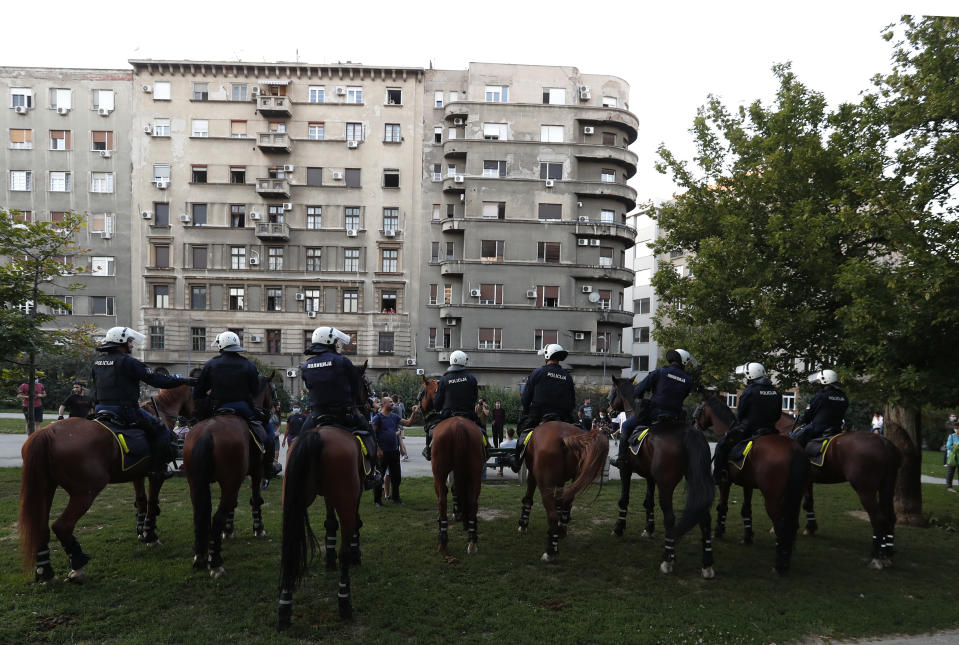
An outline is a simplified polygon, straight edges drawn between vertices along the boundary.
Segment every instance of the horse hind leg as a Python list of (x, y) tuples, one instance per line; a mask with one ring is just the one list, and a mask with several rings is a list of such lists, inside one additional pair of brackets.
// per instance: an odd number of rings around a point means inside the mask
[(565, 501), (558, 501), (563, 498), (563, 489), (559, 488), (557, 491), (557, 510), (559, 517), (559, 521), (558, 528), (560, 537), (565, 538), (568, 534), (568, 526), (570, 522), (571, 504)]
[(145, 521), (147, 510), (147, 497), (145, 492), (143, 479), (135, 479), (133, 483), (135, 494), (134, 506), (136, 510), (136, 534), (138, 537), (143, 534)]
[(711, 536), (712, 532), (710, 515), (707, 511), (700, 523), (702, 550), (702, 577), (705, 579), (713, 579), (716, 575), (713, 567), (714, 561)]
[(808, 486), (804, 501), (803, 502), (803, 508), (806, 512), (806, 524), (803, 531), (803, 535), (814, 536), (818, 529), (818, 524), (816, 518), (814, 506), (813, 486), (811, 482)]
[[(338, 583), (337, 599), (340, 618), (346, 620), (352, 619), (353, 614), (351, 593), (350, 568), (352, 564), (352, 548), (351, 543), (354, 536), (358, 541), (358, 518), (354, 515), (349, 515), (347, 509), (341, 507), (339, 513), (342, 526), (342, 543), (339, 556), (340, 560), (340, 577)], [(351, 536), (348, 540), (346, 536)]]
[(325, 556), (326, 570), (331, 571), (336, 570), (336, 562), (337, 558), (336, 554), (337, 532), (339, 528), (339, 524), (330, 505), (328, 505), (326, 518), (324, 523), (324, 527), (326, 531), (325, 540)]
[(555, 559), (558, 555), (558, 550), (560, 534), (560, 514), (557, 508), (557, 502), (552, 488), (545, 486), (541, 488), (542, 501), (547, 514), (548, 526), (547, 542), (546, 551), (542, 554), (541, 559), (544, 562), (549, 562)]
[(536, 488), (536, 480), (531, 470), (527, 478), (527, 489), (525, 494), (521, 501), (522, 506), (520, 518), (518, 524), (518, 532), (526, 534), (528, 530), (533, 500), (533, 494)]
[(753, 489), (744, 485), (743, 490), (744, 495), (743, 504), (741, 511), (741, 516), (743, 520), (744, 535), (743, 536), (742, 544), (747, 545), (753, 544), (754, 536), (752, 521), (752, 515), (751, 502)]
[(253, 533), (255, 537), (263, 537), (267, 536), (262, 517), (262, 511), (263, 499), (260, 493), (260, 488), (255, 481), (254, 484), (250, 502), (251, 506), (252, 522)]
[(631, 483), (631, 474), (629, 470), (623, 470), (621, 473), (621, 494), (618, 503), (618, 517), (613, 529), (612, 534), (617, 537), (622, 537), (626, 529)]
[(88, 511), (97, 494), (102, 490), (103, 486), (86, 491), (82, 494), (70, 494), (68, 502), (63, 512), (53, 524), (52, 529), (67, 554), (71, 570), (67, 578), (69, 582), (82, 583), (85, 577), (84, 568), (90, 559), (89, 555), (84, 553), (73, 533), (78, 520)]
[(663, 561), (662, 561), (659, 569), (661, 573), (666, 574), (672, 573), (675, 561), (675, 515), (672, 502), (673, 489), (667, 486), (660, 486), (659, 498), (664, 520), (665, 537)]
[(728, 500), (730, 489), (730, 485), (727, 483), (720, 485), (720, 500), (716, 509), (717, 515), (717, 519), (714, 536), (719, 539), (725, 536), (726, 528), (726, 522), (728, 511)]
[(226, 572), (223, 567), (222, 546), (224, 537), (232, 536), (232, 531), (227, 532), (227, 524), (232, 524), (237, 502), (237, 495), (240, 484), (235, 482), (235, 487), (229, 483), (221, 483), (221, 498), (216, 512), (213, 516), (211, 528), (208, 561), (211, 577), (219, 578)]
[(645, 511), (645, 525), (640, 537), (652, 537), (655, 530), (655, 496), (656, 486), (655, 481), (651, 478), (646, 479), (647, 488), (643, 503)]
[(448, 510), (448, 497), (449, 491), (445, 477), (442, 478), (434, 477), (434, 486), (438, 502), (438, 547), (437, 549), (439, 553), (446, 553), (448, 547), (449, 535)]
[(884, 568), (882, 557), (882, 548), (886, 539), (887, 527), (877, 499), (876, 491), (864, 489), (857, 489), (856, 491), (863, 507), (869, 517), (872, 530), (871, 553), (868, 568), (879, 570)]

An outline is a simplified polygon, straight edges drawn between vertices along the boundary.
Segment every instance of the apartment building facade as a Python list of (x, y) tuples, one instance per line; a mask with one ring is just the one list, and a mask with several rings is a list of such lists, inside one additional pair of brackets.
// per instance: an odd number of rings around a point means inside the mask
[[(71, 211), (84, 216), (86, 225), (76, 235), (77, 247), (88, 252), (68, 259), (83, 270), (43, 286), (65, 301), (66, 307), (53, 311), (58, 317), (50, 324), (65, 328), (86, 322), (102, 332), (119, 323), (126, 324), (131, 320), (131, 233), (136, 222), (131, 211), (131, 166), (129, 138), (132, 120), (132, 74), (129, 70), (87, 69), (17, 68), (0, 67), (0, 95), (7, 97), (7, 109), (0, 111), (0, 128), (8, 143), (0, 148), (0, 166), (3, 170), (3, 208), (20, 210), (28, 220), (55, 222)], [(70, 283), (83, 285), (78, 290), (68, 289)]]
[(655, 219), (644, 213), (636, 213), (630, 217), (630, 223), (637, 232), (635, 244), (626, 251), (627, 264), (635, 273), (634, 283), (626, 289), (626, 302), (633, 315), (632, 325), (623, 338), (623, 349), (630, 357), (630, 366), (623, 371), (623, 376), (631, 377), (638, 380), (644, 378), (651, 370), (656, 369), (660, 353), (658, 344), (652, 336), (653, 326), (652, 316), (655, 311), (656, 297), (651, 281), (659, 263), (651, 248), (658, 235), (658, 228)]

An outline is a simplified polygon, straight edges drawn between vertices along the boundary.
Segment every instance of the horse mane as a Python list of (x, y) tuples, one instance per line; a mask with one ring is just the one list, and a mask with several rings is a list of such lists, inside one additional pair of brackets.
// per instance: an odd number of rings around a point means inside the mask
[(720, 397), (716, 392), (705, 398), (704, 402), (718, 419), (730, 427), (737, 421), (732, 411)]

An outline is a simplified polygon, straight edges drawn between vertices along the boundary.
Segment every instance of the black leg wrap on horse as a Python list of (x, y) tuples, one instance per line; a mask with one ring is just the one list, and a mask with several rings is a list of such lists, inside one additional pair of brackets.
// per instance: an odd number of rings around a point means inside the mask
[(43, 544), (38, 547), (36, 558), (35, 582), (46, 582), (52, 580), (55, 576), (50, 557), (50, 550), (48, 544)]
[(78, 570), (87, 564), (91, 558), (89, 555), (84, 553), (80, 544), (75, 537), (71, 537), (69, 542), (63, 544), (65, 550), (67, 554), (71, 569)]
[(290, 628), (292, 608), (292, 590), (286, 589), (282, 589), (279, 598), (277, 616), (277, 631), (283, 631)]

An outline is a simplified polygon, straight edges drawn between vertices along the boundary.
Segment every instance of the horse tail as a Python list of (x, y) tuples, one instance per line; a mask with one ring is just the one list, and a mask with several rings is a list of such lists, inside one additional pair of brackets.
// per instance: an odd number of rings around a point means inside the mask
[(191, 455), (191, 491), (193, 502), (193, 511), (195, 542), (194, 548), (199, 552), (205, 552), (210, 537), (212, 507), (210, 483), (213, 479), (214, 471), (214, 436), (208, 429), (204, 429), (193, 445)]
[(460, 509), (464, 530), (468, 530), (471, 513), (469, 505), (471, 498), (471, 478), (469, 456), (476, 446), (471, 446), (471, 437), (466, 425), (462, 423), (456, 423), (453, 434), (456, 439), (453, 469), (453, 480), (455, 492), (456, 505)]
[(810, 476), (811, 464), (803, 449), (793, 445), (790, 454), (789, 470), (783, 495), (781, 516), (784, 530), (782, 539), (786, 542), (782, 545), (791, 551), (799, 526), (799, 517), (801, 502), (807, 488)]
[(563, 488), (563, 493), (560, 501), (565, 504), (571, 504), (576, 495), (586, 488), (603, 472), (609, 448), (609, 440), (604, 431), (596, 429), (584, 434), (579, 433), (567, 436), (562, 438), (562, 443), (565, 448), (572, 452), (577, 462), (577, 475), (573, 482)]
[(677, 540), (692, 528), (700, 523), (704, 513), (708, 513), (714, 499), (715, 490), (711, 475), (711, 458), (709, 446), (702, 432), (691, 426), (687, 426), (682, 437), (683, 447), (687, 457), (686, 477), (687, 483), (687, 499), (683, 513), (674, 528), (674, 535)]
[(314, 464), (318, 464), (324, 445), (323, 438), (317, 431), (300, 433), (289, 452), (284, 480), (282, 524), (281, 575), (281, 590), (294, 590), (299, 584), (305, 574), (309, 563), (315, 555), (319, 547), (318, 541), (310, 525), (308, 514), (309, 491), (311, 487), (311, 479), (314, 473)]
[(886, 456), (886, 470), (880, 484), (879, 492), (879, 500), (880, 508), (889, 515), (890, 526), (894, 526), (895, 522), (894, 498), (895, 488), (902, 459), (902, 454), (899, 448), (892, 442), (885, 437), (881, 437)]
[(48, 524), (50, 508), (50, 501), (57, 485), (50, 468), (50, 462), (53, 437), (52, 431), (45, 428), (35, 432), (24, 444), (21, 451), (23, 463), (18, 521), (22, 561), (26, 572), (32, 571), (36, 559), (38, 548), (49, 540), (49, 529)]

